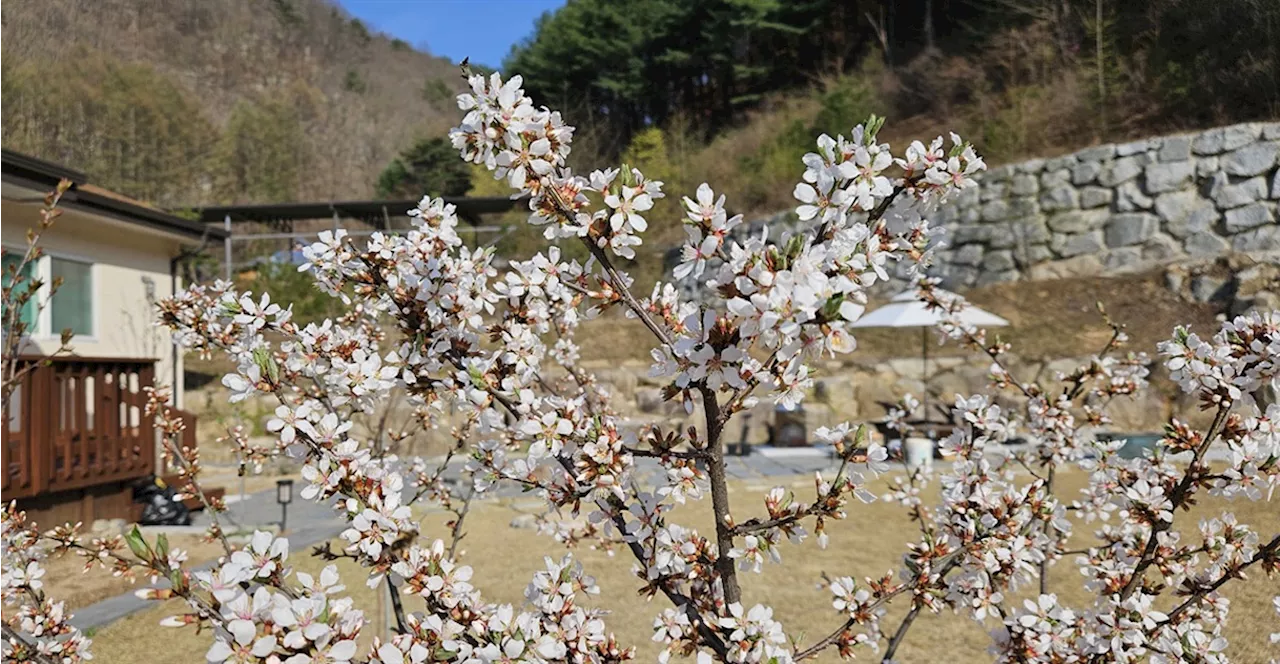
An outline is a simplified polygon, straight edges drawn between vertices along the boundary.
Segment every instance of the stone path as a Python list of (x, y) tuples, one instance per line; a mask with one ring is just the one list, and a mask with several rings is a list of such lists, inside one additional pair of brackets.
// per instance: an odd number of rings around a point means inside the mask
[[(327, 506), (300, 499), (296, 494), (298, 488), (295, 484), (295, 499), (289, 506), (288, 533), (292, 554), (303, 553), (311, 546), (335, 537), (344, 527)], [(264, 528), (274, 530), (278, 528), (281, 514), (280, 506), (276, 501), (276, 491), (272, 489), (246, 496), (246, 500), (230, 505), (228, 511), (219, 517), (226, 532), (248, 531)], [(99, 628), (156, 604), (154, 601), (142, 600), (129, 592), (77, 610), (71, 622), (82, 630)], [(182, 528), (202, 532), (211, 524), (208, 515), (202, 512), (196, 515), (192, 526)], [(211, 562), (193, 568), (199, 570), (210, 568)], [(162, 581), (156, 587), (168, 587), (167, 581)], [(137, 588), (145, 588), (146, 584), (139, 584)]]

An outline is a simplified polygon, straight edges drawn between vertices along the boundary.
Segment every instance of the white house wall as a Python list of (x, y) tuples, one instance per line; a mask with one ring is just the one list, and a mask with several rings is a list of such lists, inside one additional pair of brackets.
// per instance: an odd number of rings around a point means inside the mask
[[(40, 244), (48, 255), (92, 263), (93, 335), (75, 337), (71, 343), (75, 354), (87, 357), (107, 357), (153, 359), (158, 361), (156, 375), (160, 383), (171, 384), (174, 374), (174, 353), (168, 332), (155, 326), (154, 301), (173, 294), (169, 261), (181, 251), (177, 240), (119, 221), (66, 209), (41, 239)], [(0, 236), (7, 251), (21, 251), (26, 247), (26, 231), (37, 224), (39, 205), (4, 200)], [(39, 332), (31, 337), (33, 342), (41, 353), (52, 353), (59, 346), (58, 331), (50, 329), (47, 310)], [(176, 386), (178, 405), (182, 404), (181, 383)], [(181, 357), (177, 361), (181, 378)], [(153, 293), (148, 296), (148, 281)]]

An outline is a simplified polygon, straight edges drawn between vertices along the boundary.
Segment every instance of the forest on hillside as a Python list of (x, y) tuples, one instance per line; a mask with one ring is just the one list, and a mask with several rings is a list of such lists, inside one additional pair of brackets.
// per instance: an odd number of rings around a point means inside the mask
[(818, 132), (844, 132), (871, 112), (890, 118), (886, 139), (927, 138), (955, 128), (994, 162), (1063, 152), (1092, 143), (1242, 121), (1280, 117), (1280, 3), (1273, 0), (814, 0), (630, 0), (572, 0), (559, 11), (542, 16), (533, 35), (513, 50), (503, 68), (523, 75), (529, 92), (582, 124), (580, 145), (604, 162), (629, 151), (652, 151), (659, 142), (676, 171), (690, 170), (720, 178), (720, 185), (741, 193), (738, 204), (748, 209), (779, 204), (763, 192), (778, 189), (774, 176), (786, 170), (782, 183), (793, 180), (796, 162)]
[(152, 204), (168, 207), (223, 203), (371, 197), (379, 172), (416, 138), (443, 135), (455, 120), (454, 94), (465, 85), (453, 64), (376, 33), (327, 0), (41, 0), (37, 2), (5, 2), (0, 9), (3, 20), (3, 145), (84, 171), (97, 183)]
[[(956, 130), (975, 142), (991, 163), (1063, 152), (1096, 142), (1280, 116), (1280, 3), (1273, 0), (688, 0), (573, 0), (540, 18), (528, 39), (513, 48), (502, 69), (521, 74), (535, 99), (561, 110), (578, 128), (575, 164), (579, 171), (625, 160), (684, 193), (707, 179), (741, 212), (785, 208), (800, 157), (818, 132), (842, 133), (872, 112), (891, 118), (882, 136), (894, 142)], [(442, 171), (439, 140), (457, 119), (451, 96), (463, 85), (454, 64), (372, 31), (328, 0), (97, 0), (48, 0), (3, 5), (3, 139), (5, 146), (85, 170), (100, 184), (167, 208), (215, 203), (354, 198), (431, 188), (492, 194), (501, 189), (472, 172)], [(673, 222), (655, 228), (656, 244), (679, 227)]]

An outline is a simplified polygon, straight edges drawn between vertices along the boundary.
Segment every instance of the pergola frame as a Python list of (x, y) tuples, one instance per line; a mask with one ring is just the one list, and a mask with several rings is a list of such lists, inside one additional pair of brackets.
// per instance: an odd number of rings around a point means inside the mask
[[(209, 227), (219, 223), (224, 233), (224, 276), (230, 281), (233, 269), (233, 243), (266, 240), (297, 240), (316, 237), (321, 231), (345, 229), (348, 235), (357, 236), (403, 229), (408, 225), (398, 226), (396, 220), (407, 219), (407, 212), (417, 207), (418, 199), (375, 200), (214, 206), (198, 208), (199, 221)], [(472, 240), (477, 246), (479, 233), (498, 233), (489, 243), (495, 242), (509, 229), (505, 226), (481, 225), (481, 220), (485, 215), (505, 213), (524, 202), (525, 198), (489, 197), (445, 198), (446, 202), (455, 206), (458, 217), (470, 226)], [(311, 222), (311, 228), (297, 229), (295, 222)], [(349, 222), (356, 222), (365, 228), (345, 227)], [(264, 227), (266, 232), (255, 232), (254, 227)], [(332, 222), (321, 226), (318, 222)]]

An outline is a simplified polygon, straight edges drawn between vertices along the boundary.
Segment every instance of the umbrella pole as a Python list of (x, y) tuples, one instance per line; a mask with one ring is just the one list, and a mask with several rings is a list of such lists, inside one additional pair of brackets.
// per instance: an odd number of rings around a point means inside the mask
[(923, 412), (923, 422), (927, 423), (930, 416), (929, 405), (929, 375), (927, 366), (928, 360), (928, 326), (921, 326), (922, 348), (922, 375), (923, 391), (921, 400)]

